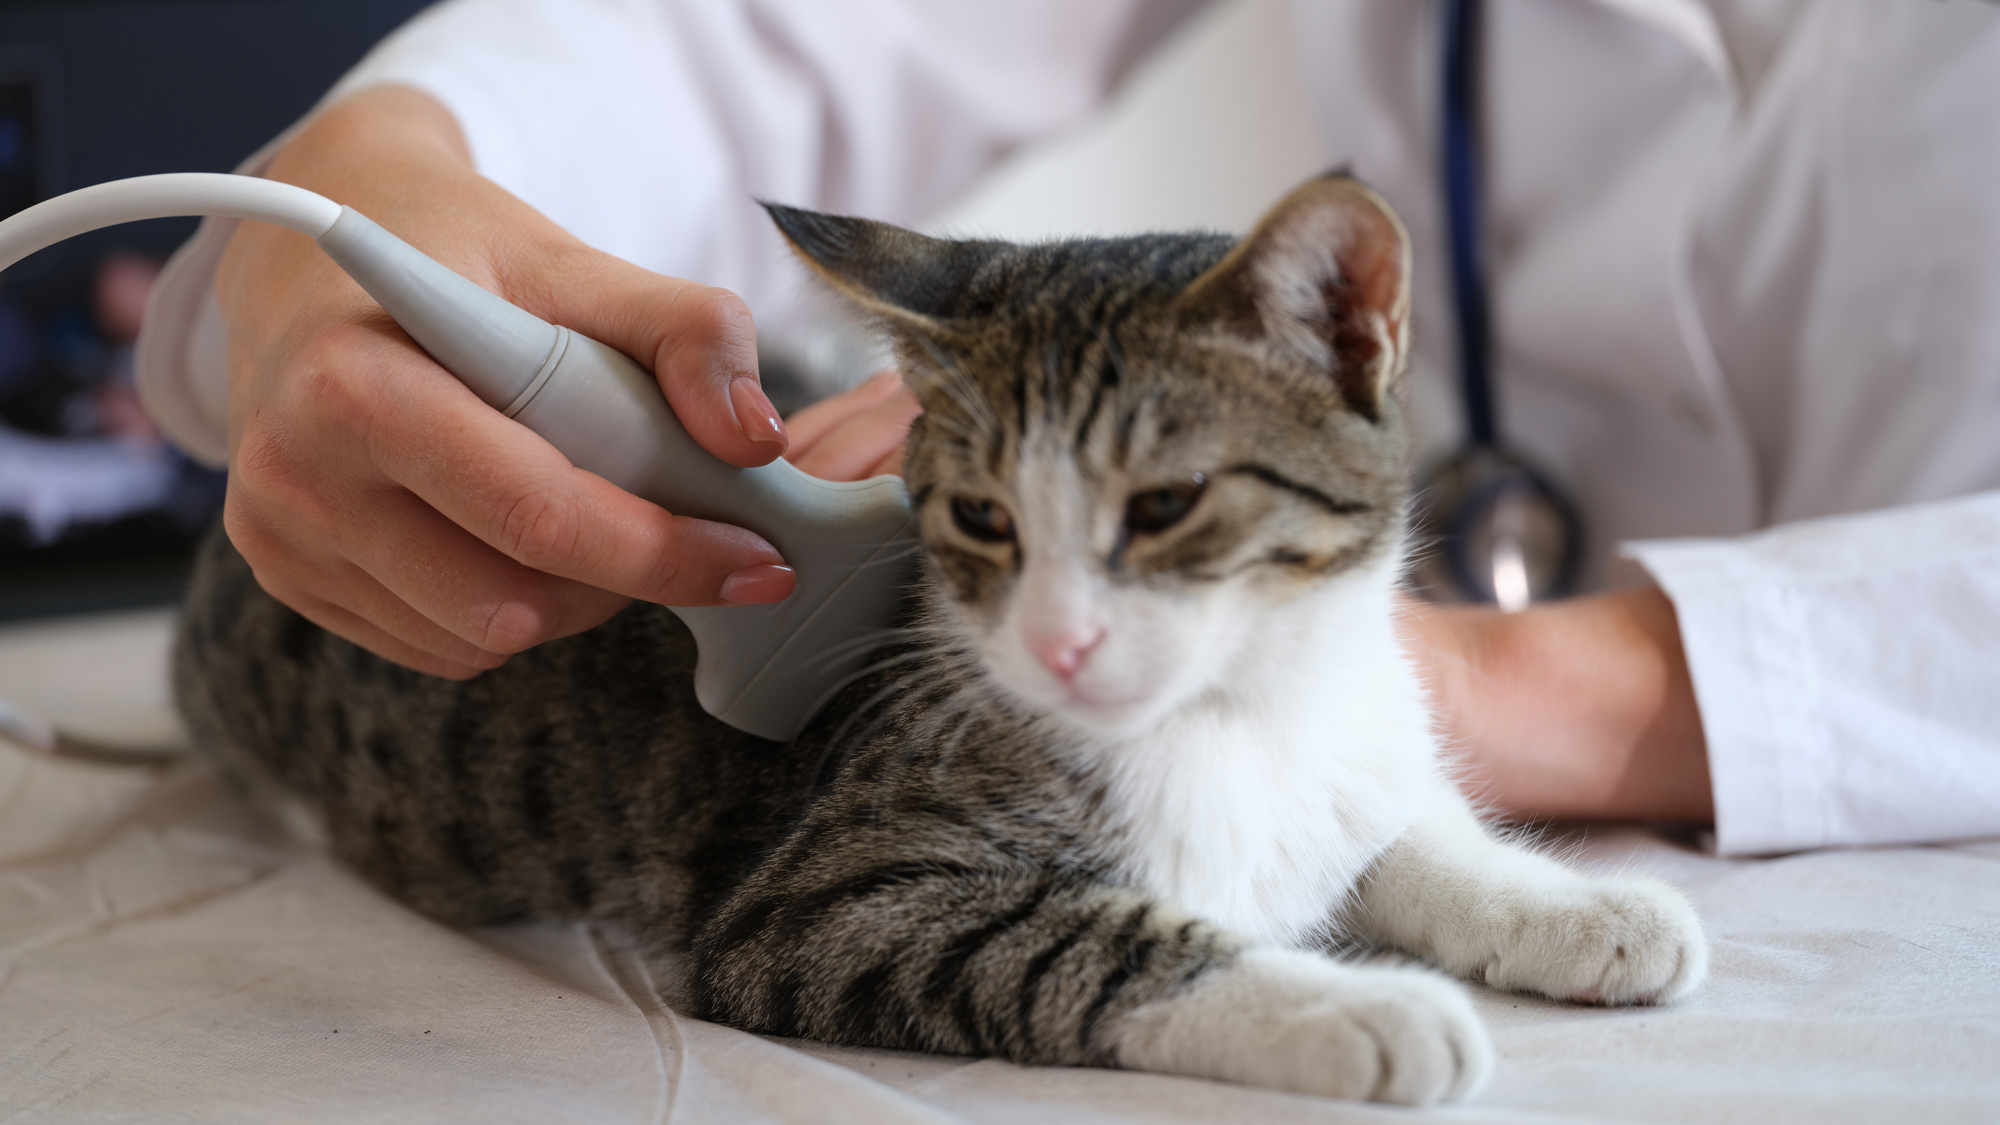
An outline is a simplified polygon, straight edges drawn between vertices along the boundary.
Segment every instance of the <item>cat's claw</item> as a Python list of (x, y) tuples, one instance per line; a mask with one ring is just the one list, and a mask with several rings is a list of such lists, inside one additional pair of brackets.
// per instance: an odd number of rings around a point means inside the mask
[(1493, 1053), (1486, 1033), (1463, 990), (1445, 977), (1419, 969), (1345, 966), (1315, 954), (1263, 948), (1246, 953), (1236, 965), (1203, 979), (1185, 993), (1144, 1006), (1128, 1016), (1117, 1043), (1118, 1062), (1126, 1067), (1212, 1078), (1324, 1096), (1424, 1105), (1465, 1098), (1483, 1084), (1492, 1067)]

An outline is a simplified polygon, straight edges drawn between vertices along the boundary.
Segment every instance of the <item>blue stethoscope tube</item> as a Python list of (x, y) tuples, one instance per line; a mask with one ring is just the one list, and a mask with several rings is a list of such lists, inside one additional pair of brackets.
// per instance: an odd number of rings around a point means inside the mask
[(1429, 473), (1424, 493), (1429, 507), (1419, 520), (1419, 531), (1435, 539), (1446, 590), (1432, 591), (1455, 599), (1491, 603), (1512, 611), (1572, 592), (1581, 555), (1582, 529), (1575, 505), (1544, 474), (1505, 445), (1499, 431), (1491, 365), (1490, 317), (1485, 280), (1481, 153), (1478, 129), (1480, 0), (1441, 0), (1441, 99), (1440, 176), (1449, 241), (1452, 290), (1456, 313), (1460, 394), (1466, 435), (1460, 452)]
[(1479, 150), (1475, 126), (1480, 5), (1478, 0), (1441, 0), (1443, 32), (1440, 158), (1449, 237), (1452, 290), (1456, 309), (1461, 400), (1464, 412), (1467, 444), (1490, 448), (1498, 445), (1490, 371), (1490, 340), (1486, 294)]

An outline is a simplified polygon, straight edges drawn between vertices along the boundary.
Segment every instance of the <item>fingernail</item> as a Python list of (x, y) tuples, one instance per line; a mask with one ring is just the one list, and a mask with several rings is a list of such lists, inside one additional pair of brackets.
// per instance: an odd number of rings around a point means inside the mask
[(786, 432), (775, 408), (762, 391), (757, 381), (746, 376), (739, 376), (731, 381), (729, 395), (740, 429), (747, 441), (758, 444), (776, 444), (782, 448), (787, 442)]
[(762, 564), (744, 568), (729, 575), (721, 585), (718, 596), (723, 601), (743, 605), (772, 604), (788, 598), (795, 588), (796, 578), (794, 570), (786, 565)]

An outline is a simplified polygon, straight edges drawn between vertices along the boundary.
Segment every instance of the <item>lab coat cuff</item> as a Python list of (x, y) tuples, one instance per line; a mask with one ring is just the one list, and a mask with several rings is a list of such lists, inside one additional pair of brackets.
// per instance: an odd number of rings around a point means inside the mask
[(1624, 544), (1622, 554), (1643, 566), (1673, 603), (1701, 717), (1714, 800), (1716, 850), (1723, 855), (1770, 854), (1826, 845), (1826, 818), (1819, 813), (1831, 796), (1823, 791), (1837, 771), (1823, 759), (1831, 745), (1820, 709), (1811, 704), (1818, 694), (1816, 662), (1806, 647), (1802, 607), (1787, 583), (1739, 540), (1653, 540)]
[[(228, 411), (227, 332), (214, 287), (222, 258), (241, 220), (211, 215), (202, 221), (194, 236), (177, 248), (154, 283), (134, 348), (135, 384), (141, 403), (168, 441), (197, 463), (212, 469), (224, 469), (228, 461)], [(237, 175), (260, 176), (277, 154), (323, 106), (316, 108), (232, 169)]]

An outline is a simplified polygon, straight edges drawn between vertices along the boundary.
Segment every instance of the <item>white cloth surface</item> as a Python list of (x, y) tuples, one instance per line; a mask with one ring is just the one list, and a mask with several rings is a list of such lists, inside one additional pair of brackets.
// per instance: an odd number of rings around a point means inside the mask
[[(10, 1120), (818, 1123), (1589, 1121), (1724, 1123), (1989, 1122), (2000, 1112), (2000, 845), (1829, 851), (1760, 861), (1703, 856), (1632, 829), (1564, 839), (1584, 865), (1657, 873), (1688, 890), (1715, 945), (1710, 979), (1673, 1008), (1595, 1009), (1474, 989), (1500, 1055), (1494, 1082), (1471, 1104), (1415, 1113), (1156, 1075), (1044, 1068), (772, 1040), (685, 1018), (658, 1003), (644, 972), (611, 941), (578, 927), (528, 927), (468, 934), (444, 929), (401, 908), (251, 814), (202, 766), (187, 762), (158, 772), (49, 762), (0, 746), (0, 1058), (0, 1115)], [(103, 738), (155, 739), (161, 729), (168, 614), (147, 613), (0, 629), (0, 696)]]
[[(1839, 558), (1893, 554), (1882, 523), (1856, 514), (1979, 493), (2000, 506), (2000, 153), (2000, 6), (1963, 0), (1514, 0), (1489, 12), (1484, 80), (1496, 359), (1506, 433), (1569, 486), (1586, 515), (1593, 583), (1624, 541), (1703, 538), (1658, 577), (1681, 611), (1718, 790), (1719, 844), (1732, 852), (2000, 835), (2000, 727), (1992, 722), (1990, 660), (1965, 660), (1964, 621), (1936, 611), (1951, 603), (1989, 621), (1998, 610), (1991, 519), (1954, 522), (1950, 509), (1910, 507), (1911, 539), (1941, 549), (1850, 598), (1812, 595), (1798, 570), (1761, 564), (1750, 531), (1825, 518), (1806, 539)], [(1136, 0), (1028, 0), (980, 8), (888, 0), (830, 7), (813, 0), (448, 0), (384, 43), (336, 91), (401, 81), (435, 94), (462, 122), (480, 169), (592, 243), (653, 269), (737, 288), (768, 329), (799, 316), (798, 279), (752, 197), (918, 222), (1010, 149), (1087, 115), (1187, 5)], [(1450, 309), (1435, 165), (1433, 5), (1398, 0), (1299, 3), (1294, 37), (1331, 149), (1396, 204), (1417, 244), (1411, 419), (1421, 449), (1435, 456), (1458, 440)], [(209, 223), (164, 278), (142, 349), (142, 388), (168, 430), (202, 457), (221, 459), (224, 394), (217, 314), (203, 295), (228, 224)], [(1809, 606), (1819, 635), (1852, 638), (1842, 652), (1897, 652), (1899, 659), (1771, 665), (1771, 653), (1804, 651), (1780, 605)], [(1970, 817), (1934, 817), (1930, 798), (1945, 786), (1962, 790)], [(1883, 715), (1951, 736), (1884, 739)], [(1812, 775), (1809, 800), (1773, 797), (1774, 780)], [(1852, 700), (1827, 710), (1819, 693), (1833, 680)], [(1746, 721), (1749, 710), (1802, 722)]]

